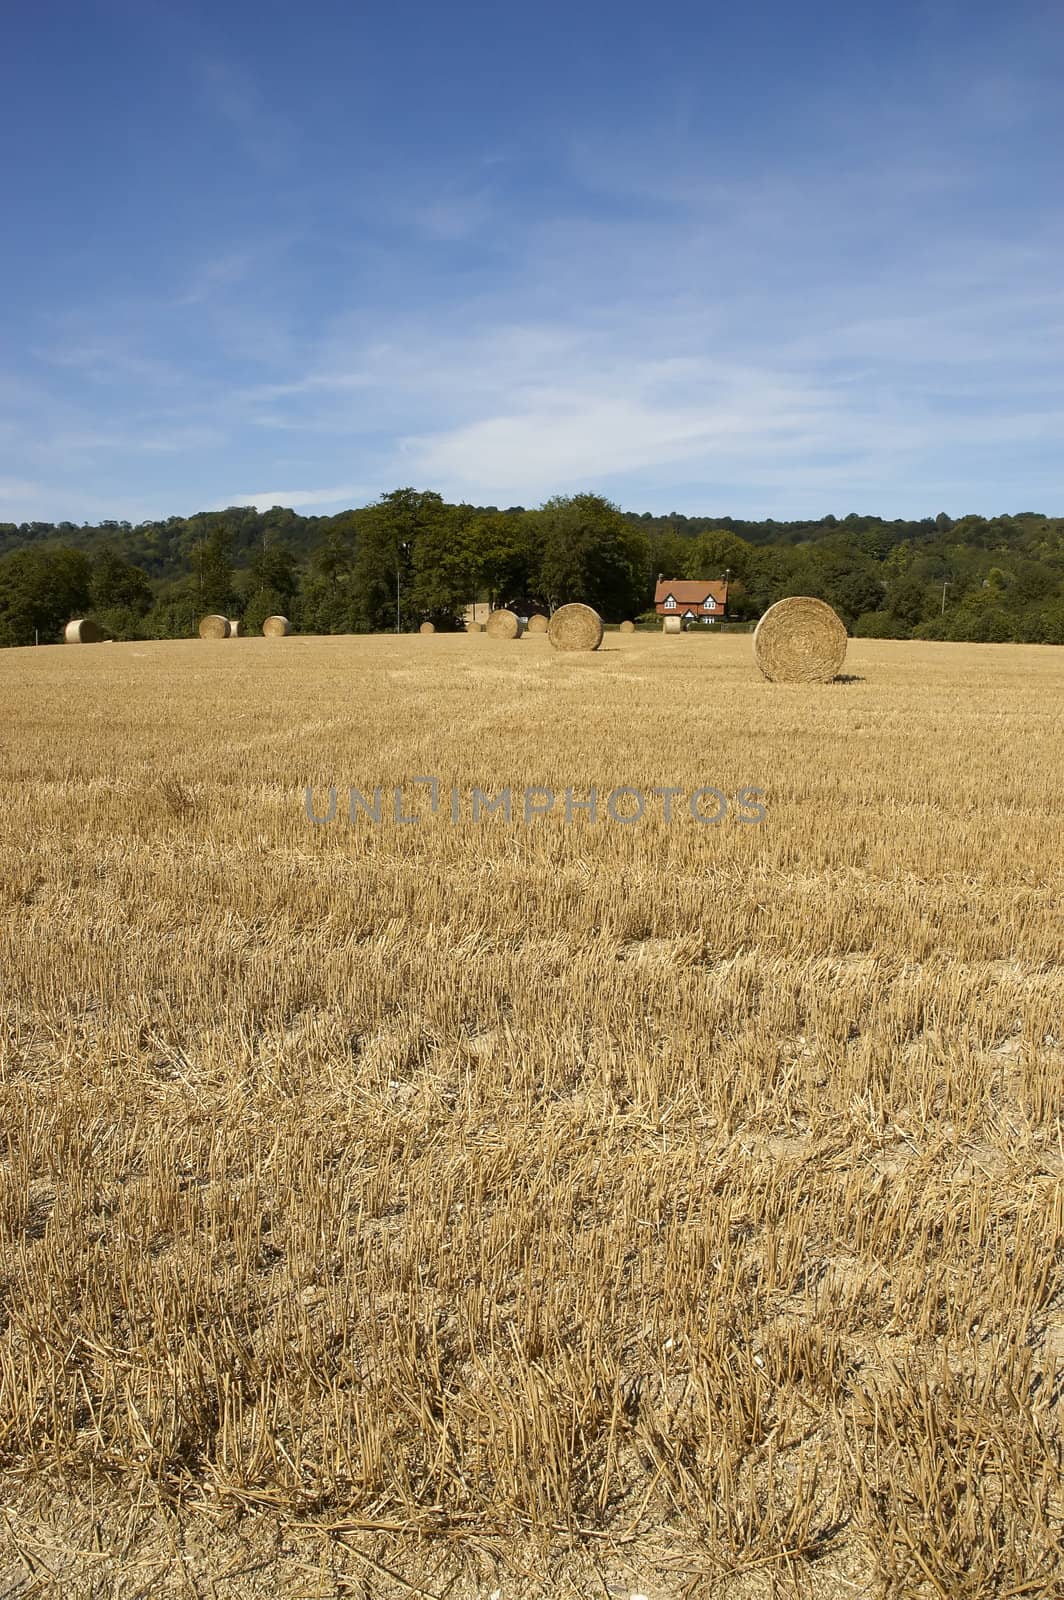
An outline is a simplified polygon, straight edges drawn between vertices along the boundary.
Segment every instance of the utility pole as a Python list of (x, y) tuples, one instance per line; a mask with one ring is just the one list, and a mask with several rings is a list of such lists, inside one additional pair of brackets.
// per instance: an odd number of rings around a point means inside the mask
[(946, 604), (946, 590), (953, 585), (950, 580), (945, 580), (943, 584), (941, 610), (940, 614), (944, 615)]

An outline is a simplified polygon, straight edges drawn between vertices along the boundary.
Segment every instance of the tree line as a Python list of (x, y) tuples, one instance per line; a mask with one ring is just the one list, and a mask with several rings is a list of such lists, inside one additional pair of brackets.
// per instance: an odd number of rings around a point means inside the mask
[(443, 630), (457, 628), (473, 600), (548, 611), (572, 599), (592, 604), (608, 621), (651, 615), (655, 578), (729, 578), (729, 619), (752, 622), (775, 600), (794, 594), (816, 595), (835, 607), (853, 633), (871, 637), (1064, 643), (1064, 521), (1037, 513), (952, 519), (944, 514), (914, 522), (857, 516), (787, 523), (629, 514), (597, 494), (560, 495), (533, 509), (450, 504), (434, 492), (400, 488), (372, 504), (328, 517), (303, 517), (281, 506), (262, 513), (246, 506), (151, 522), (0, 524), (0, 646), (56, 641), (68, 619), (88, 613), (121, 639), (188, 637), (206, 611), (240, 618), (250, 633), (277, 611), (309, 634), (412, 630), (427, 619)]

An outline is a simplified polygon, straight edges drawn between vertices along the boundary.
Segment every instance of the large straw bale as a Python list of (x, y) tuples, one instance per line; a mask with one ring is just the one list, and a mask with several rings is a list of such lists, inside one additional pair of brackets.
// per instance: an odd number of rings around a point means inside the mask
[(94, 621), (89, 618), (71, 620), (66, 626), (64, 636), (66, 643), (93, 643), (108, 642), (108, 637), (104, 630)]
[(521, 620), (514, 612), (506, 609), (498, 609), (490, 613), (485, 628), (487, 634), (496, 638), (510, 640), (519, 639), (523, 630)]
[(262, 632), (264, 637), (285, 637), (291, 632), (291, 623), (285, 616), (275, 615), (266, 619), (262, 626)]
[(683, 631), (683, 626), (681, 618), (677, 616), (666, 616), (663, 620), (663, 633), (667, 635), (680, 635)]
[(774, 604), (762, 616), (753, 635), (753, 650), (756, 663), (765, 677), (773, 682), (830, 682), (836, 677), (844, 661), (848, 637), (845, 625), (832, 608), (821, 600), (808, 597), (788, 597)]
[(198, 626), (198, 634), (201, 639), (224, 639), (230, 636), (231, 625), (227, 617), (217, 614), (208, 614), (201, 619)]
[(634, 621), (630, 620), (625, 620), (620, 623), (618, 631), (623, 634), (632, 634), (636, 632), (636, 625)]
[(548, 632), (549, 628), (549, 622), (547, 617), (540, 613), (533, 613), (528, 620), (526, 631), (531, 634), (540, 634)]
[(419, 633), (426, 635), (430, 635), (436, 632), (435, 625), (430, 621), (424, 621), (420, 624)]
[(603, 637), (603, 623), (598, 613), (592, 607), (579, 603), (572, 603), (563, 606), (553, 613), (549, 621), (548, 636), (551, 643), (556, 649), (566, 651), (594, 651), (600, 647)]

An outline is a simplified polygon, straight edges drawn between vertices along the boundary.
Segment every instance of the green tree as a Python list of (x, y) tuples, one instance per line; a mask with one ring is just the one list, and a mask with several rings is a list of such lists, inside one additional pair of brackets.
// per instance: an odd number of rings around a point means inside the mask
[(692, 544), (690, 539), (680, 535), (671, 525), (662, 530), (654, 530), (649, 536), (649, 548), (651, 596), (659, 574), (666, 579), (674, 579), (688, 575), (688, 565), (691, 555)]
[(58, 642), (67, 622), (86, 613), (89, 607), (90, 563), (85, 553), (76, 549), (60, 548), (18, 550), (0, 559), (0, 646), (32, 645), (38, 637), (41, 642)]
[(200, 613), (196, 597), (188, 583), (181, 585), (168, 585), (165, 593), (157, 596), (154, 603), (140, 621), (141, 635), (148, 639), (188, 638), (194, 634)]
[(732, 578), (745, 583), (749, 578), (756, 556), (755, 548), (745, 540), (725, 528), (704, 532), (690, 544), (687, 553), (684, 575), (692, 579), (705, 580), (720, 578), (727, 570)]
[(914, 576), (904, 574), (887, 583), (884, 603), (886, 611), (906, 630), (923, 620), (928, 613), (930, 602), (930, 595), (927, 586)]
[(301, 626), (307, 632), (325, 634), (351, 633), (359, 631), (359, 611), (355, 589), (355, 563), (357, 548), (357, 523), (355, 515), (347, 514), (333, 522), (311, 556), (308, 569), (303, 578), (299, 602)]
[(466, 608), (477, 596), (479, 573), (478, 549), (467, 507), (448, 508), (448, 514), (432, 521), (420, 531), (413, 544), (413, 601), (419, 615), (442, 629), (453, 629), (459, 626)]
[(299, 588), (298, 560), (295, 554), (284, 542), (272, 541), (266, 534), (262, 548), (258, 549), (250, 569), (248, 587), (249, 594), (269, 590), (280, 600), (282, 613), (286, 615)]
[[(409, 630), (422, 620), (421, 600), (414, 587), (415, 553), (419, 540), (449, 521), (451, 510), (435, 492), (403, 488), (384, 494), (376, 504), (358, 515), (358, 547), (353, 576), (355, 611), (360, 631)], [(427, 592), (423, 582), (421, 597)]]
[(905, 624), (899, 624), (896, 618), (886, 611), (879, 610), (860, 614), (854, 623), (852, 631), (856, 637), (881, 638), (895, 638), (899, 636), (898, 628), (904, 628)]
[(469, 598), (484, 598), (495, 604), (511, 598), (538, 596), (540, 587), (539, 576), (540, 553), (535, 513), (521, 511), (474, 514), (464, 527), (464, 537), (471, 558), (473, 583)]
[(263, 623), (269, 616), (280, 615), (288, 616), (292, 608), (288, 600), (278, 591), (269, 587), (262, 587), (249, 596), (244, 610), (243, 623), (245, 632), (249, 634), (257, 634), (261, 633)]
[(151, 587), (146, 574), (137, 566), (127, 560), (112, 546), (105, 546), (96, 552), (92, 560), (90, 575), (90, 604), (94, 612), (115, 609), (127, 609), (134, 617), (142, 615), (150, 608), (152, 597)]
[(225, 525), (214, 528), (208, 537), (199, 540), (192, 546), (191, 557), (192, 574), (196, 587), (196, 603), (201, 614), (216, 613), (229, 616), (237, 601), (234, 585), (232, 554), (233, 534)]
[(571, 601), (581, 601), (596, 608), (606, 620), (617, 621), (642, 609), (646, 591), (649, 565), (649, 548), (643, 533), (628, 522), (613, 503), (595, 494), (580, 494), (569, 497), (553, 497), (533, 516), (541, 537), (540, 588), (551, 609)]

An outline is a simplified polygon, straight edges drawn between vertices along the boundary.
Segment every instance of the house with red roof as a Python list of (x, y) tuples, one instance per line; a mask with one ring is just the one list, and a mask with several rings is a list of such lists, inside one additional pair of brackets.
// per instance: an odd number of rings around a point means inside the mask
[(699, 620), (707, 624), (721, 621), (725, 614), (728, 584), (727, 579), (707, 580), (683, 580), (658, 577), (655, 594), (655, 611), (662, 617), (676, 616), (687, 622)]

